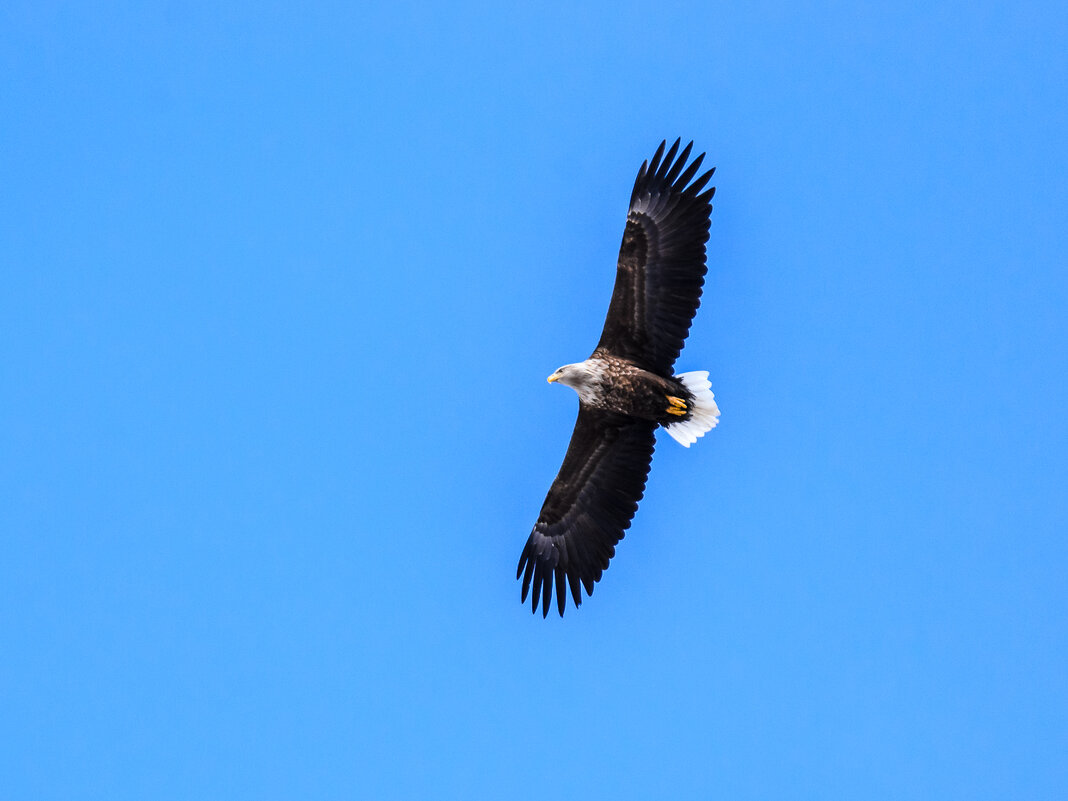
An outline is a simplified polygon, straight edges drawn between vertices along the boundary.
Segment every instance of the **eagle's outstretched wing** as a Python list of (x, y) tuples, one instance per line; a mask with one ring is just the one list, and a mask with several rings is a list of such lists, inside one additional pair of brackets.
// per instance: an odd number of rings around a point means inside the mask
[(693, 142), (677, 155), (680, 139), (664, 154), (666, 142), (661, 143), (651, 162), (642, 164), (634, 185), (617, 266), (617, 276), (598, 351), (634, 361), (645, 369), (668, 377), (686, 337), (699, 304), (705, 272), (705, 244), (709, 237), (711, 202), (715, 189), (701, 192), (713, 174), (714, 168), (692, 181), (704, 157), (703, 153), (686, 166)]
[(614, 553), (615, 546), (629, 526), (643, 493), (654, 447), (655, 423), (593, 409), (582, 404), (569, 447), (560, 470), (550, 489), (538, 519), (518, 561), (517, 578), (523, 576), (522, 597), (524, 602), (533, 582), (532, 609), (535, 613), (541, 599), (543, 616), (548, 614), (555, 581), (558, 610), (562, 617), (566, 603), (565, 576), (576, 606), (581, 604), (581, 584), (589, 596)]

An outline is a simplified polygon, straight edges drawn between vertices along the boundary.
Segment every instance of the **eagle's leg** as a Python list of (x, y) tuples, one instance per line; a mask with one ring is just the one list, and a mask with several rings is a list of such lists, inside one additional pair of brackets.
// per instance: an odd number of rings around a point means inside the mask
[(665, 411), (670, 414), (678, 416), (683, 416), (687, 414), (687, 405), (685, 400), (674, 396), (666, 396), (667, 399), (670, 405)]

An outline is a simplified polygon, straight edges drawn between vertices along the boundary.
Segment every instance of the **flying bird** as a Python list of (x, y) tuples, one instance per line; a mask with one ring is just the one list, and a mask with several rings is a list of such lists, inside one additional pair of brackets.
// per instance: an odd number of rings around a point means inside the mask
[(555, 586), (559, 614), (563, 617), (568, 587), (575, 606), (581, 605), (583, 587), (590, 596), (631, 522), (644, 491), (654, 447), (655, 431), (659, 426), (686, 448), (718, 424), (719, 411), (705, 371), (672, 374), (700, 301), (706, 270), (705, 244), (708, 240), (714, 187), (702, 192), (714, 173), (714, 167), (695, 179), (704, 157), (703, 152), (687, 165), (693, 142), (679, 152), (680, 139), (665, 151), (666, 141), (661, 143), (651, 160), (642, 164), (635, 180), (618, 260), (614, 288), (600, 341), (588, 360), (558, 368), (547, 380), (574, 388), (579, 397), (578, 417), (566, 455), (519, 560), (516, 579), (522, 578), (522, 603), (530, 591), (532, 609), (536, 614), (540, 599), (543, 617), (547, 616)]

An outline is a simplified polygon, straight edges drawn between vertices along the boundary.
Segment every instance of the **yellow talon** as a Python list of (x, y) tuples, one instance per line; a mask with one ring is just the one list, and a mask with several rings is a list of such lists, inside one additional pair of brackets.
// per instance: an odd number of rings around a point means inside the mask
[(685, 409), (681, 409), (673, 407), (669, 407), (665, 412), (678, 416), (685, 416), (687, 412)]
[(686, 409), (686, 402), (682, 399), (677, 397), (671, 396), (666, 396), (667, 399), (672, 406), (677, 408)]

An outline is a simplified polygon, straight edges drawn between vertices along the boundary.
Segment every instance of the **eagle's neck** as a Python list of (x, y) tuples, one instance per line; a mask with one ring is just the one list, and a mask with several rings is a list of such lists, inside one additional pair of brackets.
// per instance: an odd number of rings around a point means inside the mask
[(602, 388), (603, 366), (599, 360), (588, 359), (583, 362), (569, 365), (566, 374), (560, 378), (560, 382), (565, 384), (575, 390), (582, 403), (595, 406), (599, 405), (602, 397)]

